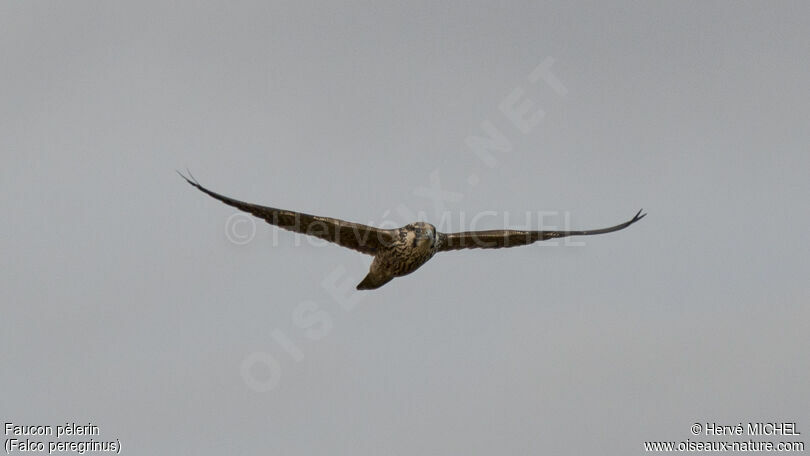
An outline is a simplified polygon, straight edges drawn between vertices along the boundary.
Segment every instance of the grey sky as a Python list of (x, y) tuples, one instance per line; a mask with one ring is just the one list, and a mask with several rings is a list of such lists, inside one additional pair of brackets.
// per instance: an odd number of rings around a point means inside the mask
[[(0, 7), (0, 196), (3, 300), (0, 321), (0, 419), (25, 424), (96, 423), (105, 437), (121, 439), (124, 454), (428, 455), (466, 454), (639, 454), (644, 440), (698, 440), (688, 429), (693, 422), (796, 421), (805, 438), (810, 432), (810, 280), (810, 214), (807, 210), (810, 101), (810, 6), (803, 2), (513, 2), (497, 6), (484, 2), (331, 2), (303, 5), (298, 2), (77, 2), (4, 2)], [(354, 286), (365, 274), (371, 258), (334, 246), (316, 247), (258, 222), (251, 242), (236, 246), (224, 233), (231, 209), (190, 188), (173, 171), (187, 166), (207, 187), (244, 200), (361, 222), (403, 222), (401, 208), (435, 218), (435, 203), (417, 189), (430, 187), (432, 174), (453, 197), (442, 203), (451, 220), (495, 210), (478, 228), (500, 228), (507, 213), (516, 226), (527, 226), (526, 213), (552, 212), (546, 221), (582, 229), (614, 225), (644, 207), (650, 216), (626, 231), (587, 239), (584, 245), (441, 253), (418, 271), (344, 306), (323, 282), (331, 277)], [(490, 168), (469, 148), (469, 138), (482, 135), (485, 121), (496, 127), (512, 146)], [(524, 134), (498, 108), (516, 89), (545, 115)], [(255, 352), (278, 362), (273, 390), (258, 393), (245, 379), (244, 364)], [(546, 59), (567, 93), (527, 78)], [(331, 325), (302, 328), (301, 315), (327, 317)], [(252, 367), (250, 376), (267, 381), (268, 365)]]

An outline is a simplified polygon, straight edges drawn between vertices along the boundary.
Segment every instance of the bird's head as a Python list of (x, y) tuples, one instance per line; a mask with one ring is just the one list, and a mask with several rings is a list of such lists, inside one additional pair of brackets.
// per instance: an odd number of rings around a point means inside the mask
[(428, 223), (422, 222), (419, 222), (408, 225), (413, 231), (415, 235), (417, 243), (422, 244), (434, 245), (436, 241), (437, 237), (436, 230), (435, 226)]

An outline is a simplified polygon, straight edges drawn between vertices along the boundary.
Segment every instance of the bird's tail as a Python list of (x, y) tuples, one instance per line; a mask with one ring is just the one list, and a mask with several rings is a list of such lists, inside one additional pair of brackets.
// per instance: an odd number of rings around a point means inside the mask
[(367, 290), (376, 289), (391, 281), (394, 277), (380, 275), (369, 272), (365, 278), (356, 286), (357, 290)]

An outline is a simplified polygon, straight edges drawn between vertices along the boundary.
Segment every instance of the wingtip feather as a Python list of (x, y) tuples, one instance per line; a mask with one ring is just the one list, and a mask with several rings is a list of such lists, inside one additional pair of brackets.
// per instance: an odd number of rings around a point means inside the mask
[(195, 187), (199, 189), (202, 187), (190, 171), (186, 167), (186, 171), (188, 174), (188, 176), (184, 175), (183, 173), (176, 169), (175, 170), (178, 175), (183, 178), (186, 182)]

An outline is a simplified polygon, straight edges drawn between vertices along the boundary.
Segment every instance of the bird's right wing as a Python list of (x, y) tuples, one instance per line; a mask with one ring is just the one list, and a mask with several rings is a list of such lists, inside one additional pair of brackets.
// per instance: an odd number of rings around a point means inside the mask
[(395, 238), (396, 231), (382, 229), (332, 218), (317, 216), (259, 205), (240, 201), (214, 192), (202, 186), (193, 177), (189, 178), (178, 172), (189, 184), (219, 201), (260, 218), (271, 224), (284, 229), (316, 237), (370, 255), (375, 255), (378, 249), (392, 244)]
[(571, 236), (578, 236), (602, 234), (617, 231), (627, 227), (646, 216), (640, 210), (631, 220), (615, 226), (600, 229), (579, 231), (529, 231), (507, 230), (474, 231), (455, 233), (440, 233), (438, 251), (478, 248), (501, 248), (527, 245), (538, 241)]

